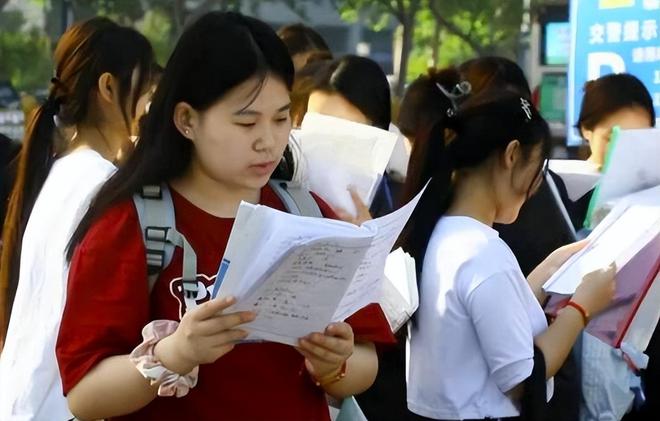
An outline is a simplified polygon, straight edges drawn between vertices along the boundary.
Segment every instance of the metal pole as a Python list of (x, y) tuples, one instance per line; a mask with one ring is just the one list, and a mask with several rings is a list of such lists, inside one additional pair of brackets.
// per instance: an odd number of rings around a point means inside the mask
[(63, 34), (67, 29), (69, 25), (70, 18), (71, 4), (71, 0), (62, 0), (61, 13), (61, 34)]

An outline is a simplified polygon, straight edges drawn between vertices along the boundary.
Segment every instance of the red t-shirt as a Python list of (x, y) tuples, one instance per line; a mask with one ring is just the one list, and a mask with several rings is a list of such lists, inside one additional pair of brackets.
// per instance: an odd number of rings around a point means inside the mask
[[(136, 211), (131, 200), (109, 210), (89, 231), (75, 253), (70, 267), (67, 302), (63, 316), (56, 349), (65, 395), (99, 362), (111, 356), (128, 354), (142, 341), (141, 330), (150, 321), (158, 319), (180, 320), (186, 306), (181, 293), (182, 249), (176, 248), (171, 264), (164, 269), (150, 294), (148, 288), (145, 249)], [(198, 385), (183, 398), (159, 397), (138, 412), (117, 419), (138, 420), (192, 419), (197, 420), (238, 419), (261, 420), (329, 420), (329, 415), (323, 390), (315, 386), (304, 367), (303, 357), (292, 347), (277, 343), (238, 344), (232, 351), (211, 364), (200, 366)], [(208, 288), (206, 294), (198, 303), (209, 300), (218, 267), (225, 250), (234, 219), (219, 218), (202, 211), (172, 189), (177, 229), (185, 236), (197, 253), (198, 280)], [(357, 339), (389, 343), (394, 339), (379, 305), (370, 305), (347, 320), (353, 327)], [(284, 211), (284, 206), (271, 189), (267, 187), (262, 190), (261, 204)], [(324, 216), (335, 216), (329, 207), (319, 200)]]

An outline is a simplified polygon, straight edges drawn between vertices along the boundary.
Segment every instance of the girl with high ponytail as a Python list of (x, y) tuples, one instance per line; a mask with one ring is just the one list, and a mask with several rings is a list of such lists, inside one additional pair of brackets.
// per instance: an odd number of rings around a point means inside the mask
[[(510, 91), (493, 91), (466, 97), (467, 85), (459, 83), (453, 86), (439, 85), (435, 87), (446, 96), (450, 105), (423, 141), (417, 141), (415, 147), (424, 146), (424, 151), (414, 151), (407, 183), (408, 195), (415, 193), (430, 182), (401, 240), (401, 245), (415, 258), (419, 269), (420, 305), (412, 326), (408, 359), (409, 371), (407, 398), (409, 410), (423, 418), (449, 420), (524, 417), (531, 419), (546, 399), (546, 379), (551, 379), (565, 359), (588, 317), (603, 309), (613, 295), (613, 272), (611, 268), (588, 275), (571, 300), (571, 305), (561, 312), (549, 328), (540, 303), (544, 300), (541, 286), (558, 266), (582, 245), (577, 244), (553, 254), (529, 280), (525, 279), (513, 254), (492, 228), (493, 223), (514, 223), (522, 205), (539, 187), (550, 148), (550, 136), (547, 124), (526, 98)], [(547, 393), (552, 394), (552, 383), (548, 382)]]

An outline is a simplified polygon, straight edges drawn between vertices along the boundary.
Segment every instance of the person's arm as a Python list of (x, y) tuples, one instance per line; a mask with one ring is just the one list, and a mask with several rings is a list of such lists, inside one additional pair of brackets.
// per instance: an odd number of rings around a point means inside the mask
[[(234, 304), (235, 299), (214, 299), (186, 313), (175, 332), (157, 343), (154, 353), (156, 359), (166, 368), (181, 375), (189, 374), (197, 365), (213, 362), (233, 349), (234, 344), (247, 336), (247, 332), (236, 328), (240, 325), (253, 320), (255, 314), (248, 312), (222, 314), (222, 311)], [(68, 393), (67, 398), (71, 412), (79, 419), (88, 420), (101, 419), (123, 415), (137, 411), (151, 402), (157, 395), (158, 385), (150, 386), (150, 381), (144, 378), (133, 363), (129, 359), (127, 355), (106, 358), (89, 371)]]
[[(352, 327), (346, 323), (334, 323), (327, 327), (324, 333), (313, 333), (301, 339), (298, 350), (306, 358), (305, 365), (312, 378), (316, 379), (328, 394), (339, 399), (363, 392), (373, 384), (378, 370), (378, 360), (374, 344), (368, 342), (360, 343), (355, 343)], [(346, 363), (345, 371), (343, 376), (344, 363)]]
[(378, 370), (378, 360), (375, 347), (373, 343), (356, 343), (353, 354), (347, 361), (346, 376), (339, 382), (328, 385), (323, 389), (330, 395), (339, 399), (364, 392), (372, 385), (375, 380)]
[[(534, 341), (544, 354), (546, 366), (546, 374), (548, 378), (554, 376), (563, 364), (574, 344), (581, 330), (586, 326), (581, 312), (575, 308), (569, 306), (561, 310), (555, 320), (546, 331), (536, 337)], [(612, 300), (615, 290), (616, 265), (612, 264), (607, 269), (595, 271), (586, 275), (571, 299), (585, 310), (591, 318), (606, 308)]]
[(574, 307), (567, 307), (562, 309), (553, 323), (541, 334), (534, 338), (534, 342), (544, 355), (546, 367), (546, 378), (551, 378), (556, 374), (564, 363), (584, 326), (582, 316)]
[(100, 362), (69, 391), (67, 398), (69, 409), (76, 418), (82, 420), (91, 420), (102, 419), (107, 417), (124, 415), (139, 410), (151, 402), (157, 395), (158, 385), (150, 386), (148, 380), (144, 378), (129, 359), (128, 355), (109, 357)]

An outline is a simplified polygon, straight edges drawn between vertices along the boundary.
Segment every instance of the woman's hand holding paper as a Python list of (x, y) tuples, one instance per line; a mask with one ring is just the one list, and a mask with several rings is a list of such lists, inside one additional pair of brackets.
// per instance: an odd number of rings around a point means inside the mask
[(354, 350), (354, 338), (352, 329), (350, 325), (346, 323), (333, 323), (326, 328), (324, 333), (313, 333), (300, 340), (299, 352), (305, 357), (305, 365), (310, 375), (318, 381), (332, 376), (336, 374), (340, 374), (345, 363), (351, 356)]
[(356, 209), (356, 215), (353, 215), (349, 212), (344, 209), (338, 208), (334, 209), (338, 217), (343, 221), (347, 222), (352, 223), (358, 226), (367, 221), (373, 219), (372, 215), (370, 214), (369, 207), (363, 202), (356, 189), (352, 186), (347, 188)]

